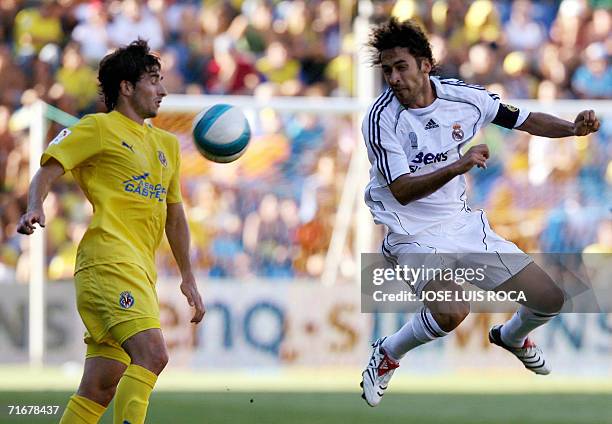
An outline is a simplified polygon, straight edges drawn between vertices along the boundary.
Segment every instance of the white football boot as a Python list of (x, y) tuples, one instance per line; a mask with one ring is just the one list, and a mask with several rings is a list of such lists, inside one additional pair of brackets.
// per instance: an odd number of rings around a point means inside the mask
[(491, 343), (501, 347), (513, 354), (520, 360), (527, 369), (537, 374), (546, 375), (551, 372), (551, 368), (549, 364), (547, 364), (542, 351), (535, 343), (528, 338), (525, 341), (522, 347), (516, 348), (506, 345), (501, 338), (501, 329), (502, 325), (494, 325), (489, 332), (489, 340)]
[(399, 367), (399, 362), (389, 357), (382, 348), (382, 344), (386, 338), (386, 336), (375, 341), (372, 345), (373, 351), (366, 369), (362, 373), (362, 381), (359, 385), (363, 388), (362, 398), (366, 401), (369, 406), (374, 407), (379, 404), (393, 374), (395, 369)]

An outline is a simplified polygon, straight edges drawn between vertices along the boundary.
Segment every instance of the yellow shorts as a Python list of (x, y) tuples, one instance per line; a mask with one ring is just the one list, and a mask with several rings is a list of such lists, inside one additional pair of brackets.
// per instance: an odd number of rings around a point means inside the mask
[(142, 331), (153, 328), (160, 328), (159, 307), (155, 284), (147, 276), (144, 270), (136, 264), (126, 263), (118, 264), (102, 264), (80, 270), (75, 275), (75, 283), (77, 302), (77, 308), (87, 330), (84, 337), (87, 348), (86, 358), (101, 356), (119, 361), (127, 365), (132, 361), (121, 346), (128, 338)]

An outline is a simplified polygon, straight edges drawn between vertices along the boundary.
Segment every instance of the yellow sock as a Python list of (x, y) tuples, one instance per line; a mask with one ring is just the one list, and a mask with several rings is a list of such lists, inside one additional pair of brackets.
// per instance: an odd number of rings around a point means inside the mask
[(144, 424), (148, 405), (149, 397), (153, 389), (157, 379), (157, 375), (150, 371), (138, 365), (130, 364), (126, 370), (119, 382), (115, 396), (114, 415), (113, 424)]
[(107, 408), (89, 399), (75, 394), (70, 399), (60, 421), (60, 424), (96, 424), (106, 409)]

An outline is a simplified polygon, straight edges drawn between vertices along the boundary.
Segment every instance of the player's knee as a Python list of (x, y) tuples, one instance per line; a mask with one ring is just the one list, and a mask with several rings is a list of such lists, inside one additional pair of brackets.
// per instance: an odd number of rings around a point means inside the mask
[(104, 406), (108, 406), (114, 397), (114, 396), (116, 392), (116, 386), (112, 386), (114, 387), (109, 387), (104, 389), (102, 393), (103, 403), (100, 403)]
[(80, 387), (77, 393), (80, 396), (84, 397), (93, 401), (105, 407), (109, 405), (113, 398), (115, 394), (116, 390), (116, 386), (92, 385), (84, 387)]
[(447, 310), (443, 313), (437, 314), (435, 316), (436, 321), (442, 330), (446, 332), (450, 332), (457, 328), (461, 323), (469, 314), (470, 310), (470, 306), (468, 302), (455, 302), (445, 308)]
[(160, 374), (168, 363), (169, 357), (165, 346), (161, 347), (163, 348), (156, 349), (147, 357), (146, 362), (146, 368), (150, 370), (156, 374)]
[(129, 339), (124, 344), (124, 348), (128, 353), (131, 359), (132, 364), (143, 367), (158, 375), (159, 375), (168, 363), (168, 352), (162, 337), (156, 337), (155, 333), (137, 335), (135, 338)]
[(157, 358), (157, 364), (159, 368), (159, 372), (161, 372), (166, 366), (169, 360), (168, 351), (164, 348), (160, 353)]
[(540, 308), (540, 312), (551, 314), (559, 313), (562, 309), (564, 305), (565, 301), (565, 296), (563, 291), (555, 285), (549, 290), (548, 290), (545, 298)]

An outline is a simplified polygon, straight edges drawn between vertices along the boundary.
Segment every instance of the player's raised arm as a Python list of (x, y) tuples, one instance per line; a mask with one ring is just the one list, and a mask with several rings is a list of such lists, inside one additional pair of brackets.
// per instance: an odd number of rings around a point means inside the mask
[(585, 136), (591, 133), (598, 131), (600, 123), (593, 110), (585, 110), (578, 114), (573, 123), (549, 114), (534, 112), (530, 113), (527, 119), (519, 126), (516, 129), (527, 132), (533, 135), (551, 138), (558, 138), (572, 136)]
[(180, 287), (182, 292), (188, 300), (189, 305), (195, 308), (194, 315), (191, 322), (198, 323), (202, 320), (205, 313), (205, 308), (194, 277), (189, 256), (190, 234), (182, 203), (169, 203), (167, 206), (167, 217), (165, 227), (165, 232), (181, 274), (182, 281)]
[(37, 171), (30, 184), (28, 195), (28, 205), (26, 213), (22, 215), (19, 221), (17, 229), (18, 233), (29, 235), (33, 233), (35, 228), (34, 224), (38, 223), (41, 227), (45, 227), (45, 217), (43, 209), (43, 203), (49, 192), (54, 181), (64, 174), (64, 167), (56, 160), (51, 158)]
[(486, 168), (486, 161), (489, 157), (489, 151), (487, 145), (482, 144), (480, 145), (472, 146), (459, 160), (447, 166), (425, 175), (415, 176), (408, 174), (402, 175), (392, 182), (389, 187), (393, 195), (398, 202), (404, 205), (427, 196), (438, 190), (456, 176), (466, 173), (475, 166), (482, 168)]

